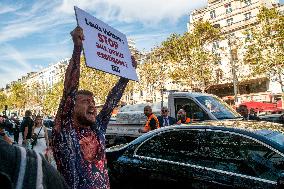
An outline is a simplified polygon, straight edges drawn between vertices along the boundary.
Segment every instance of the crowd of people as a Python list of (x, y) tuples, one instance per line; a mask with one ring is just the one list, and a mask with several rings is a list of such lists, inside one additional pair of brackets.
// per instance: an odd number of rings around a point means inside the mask
[(188, 124), (192, 121), (191, 120), (186, 114), (186, 112), (184, 109), (180, 109), (177, 113), (177, 119), (173, 117), (169, 116), (169, 109), (166, 107), (165, 106), (161, 108), (161, 114), (160, 116), (156, 116), (152, 111), (152, 107), (148, 105), (144, 107), (144, 114), (147, 118), (146, 123), (144, 127), (139, 129), (138, 132), (143, 133), (149, 132), (149, 131), (160, 128), (166, 126), (168, 126), (176, 124), (178, 125), (183, 124)]

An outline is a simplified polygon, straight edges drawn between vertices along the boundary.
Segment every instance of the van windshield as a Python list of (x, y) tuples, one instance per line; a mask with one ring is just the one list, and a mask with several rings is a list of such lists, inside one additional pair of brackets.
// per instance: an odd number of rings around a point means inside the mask
[(212, 113), (216, 118), (221, 120), (224, 119), (233, 119), (240, 118), (241, 116), (227, 104), (219, 99), (213, 96), (198, 96), (200, 97), (196, 97), (196, 98), (204, 107), (208, 109), (208, 111)]

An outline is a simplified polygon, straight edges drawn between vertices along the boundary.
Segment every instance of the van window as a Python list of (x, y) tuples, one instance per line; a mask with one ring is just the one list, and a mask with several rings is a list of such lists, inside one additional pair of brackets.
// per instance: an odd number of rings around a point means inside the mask
[(207, 113), (197, 104), (191, 99), (185, 98), (176, 98), (175, 100), (174, 98), (175, 110), (175, 116), (177, 119), (177, 114), (178, 110), (183, 109), (186, 111), (187, 115), (193, 122), (196, 121), (201, 121), (208, 120), (210, 119)]

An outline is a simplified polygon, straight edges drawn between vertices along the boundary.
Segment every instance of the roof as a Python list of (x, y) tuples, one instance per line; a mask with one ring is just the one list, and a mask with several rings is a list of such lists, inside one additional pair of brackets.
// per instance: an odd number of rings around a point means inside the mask
[(190, 96), (194, 98), (202, 96), (216, 96), (211, 94), (206, 93), (192, 92), (175, 92), (173, 93), (172, 94), (172, 95), (177, 96)]
[(153, 134), (158, 133), (165, 131), (185, 129), (205, 129), (216, 130), (229, 131), (238, 133), (255, 138), (272, 146), (283, 153), (284, 153), (284, 148), (282, 143), (280, 144), (277, 142), (268, 137), (260, 133), (276, 133), (284, 135), (284, 127), (280, 124), (270, 122), (258, 121), (260, 122), (252, 121), (209, 121), (207, 122), (203, 122), (190, 124), (186, 124), (170, 126), (163, 127), (159, 129), (156, 129), (147, 133), (143, 134), (138, 140), (134, 141), (134, 143), (138, 142), (152, 136)]
[[(281, 132), (283, 135), (284, 133), (284, 126), (281, 124), (271, 122), (261, 121), (257, 121), (251, 120), (247, 121), (241, 120), (232, 120), (216, 121), (215, 120), (211, 121), (199, 122), (190, 124), (191, 127), (192, 126), (214, 126), (219, 127), (217, 126), (224, 127), (235, 128), (248, 130), (251, 131), (263, 130), (263, 129)], [(185, 125), (188, 126), (190, 126), (189, 125)]]

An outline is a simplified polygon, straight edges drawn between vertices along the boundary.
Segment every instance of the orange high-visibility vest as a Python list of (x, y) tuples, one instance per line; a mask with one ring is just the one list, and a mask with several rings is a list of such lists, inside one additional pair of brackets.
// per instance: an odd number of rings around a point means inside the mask
[[(186, 118), (185, 122), (183, 123), (187, 124), (190, 123), (190, 118)], [(181, 124), (181, 120), (180, 119), (177, 123), (177, 124)]]
[(148, 118), (146, 123), (144, 127), (145, 131), (147, 131), (147, 132), (151, 130), (151, 129), (150, 125), (149, 125), (152, 118), (154, 118), (156, 122), (156, 128), (160, 128), (159, 122), (157, 118), (154, 114), (151, 114)]

